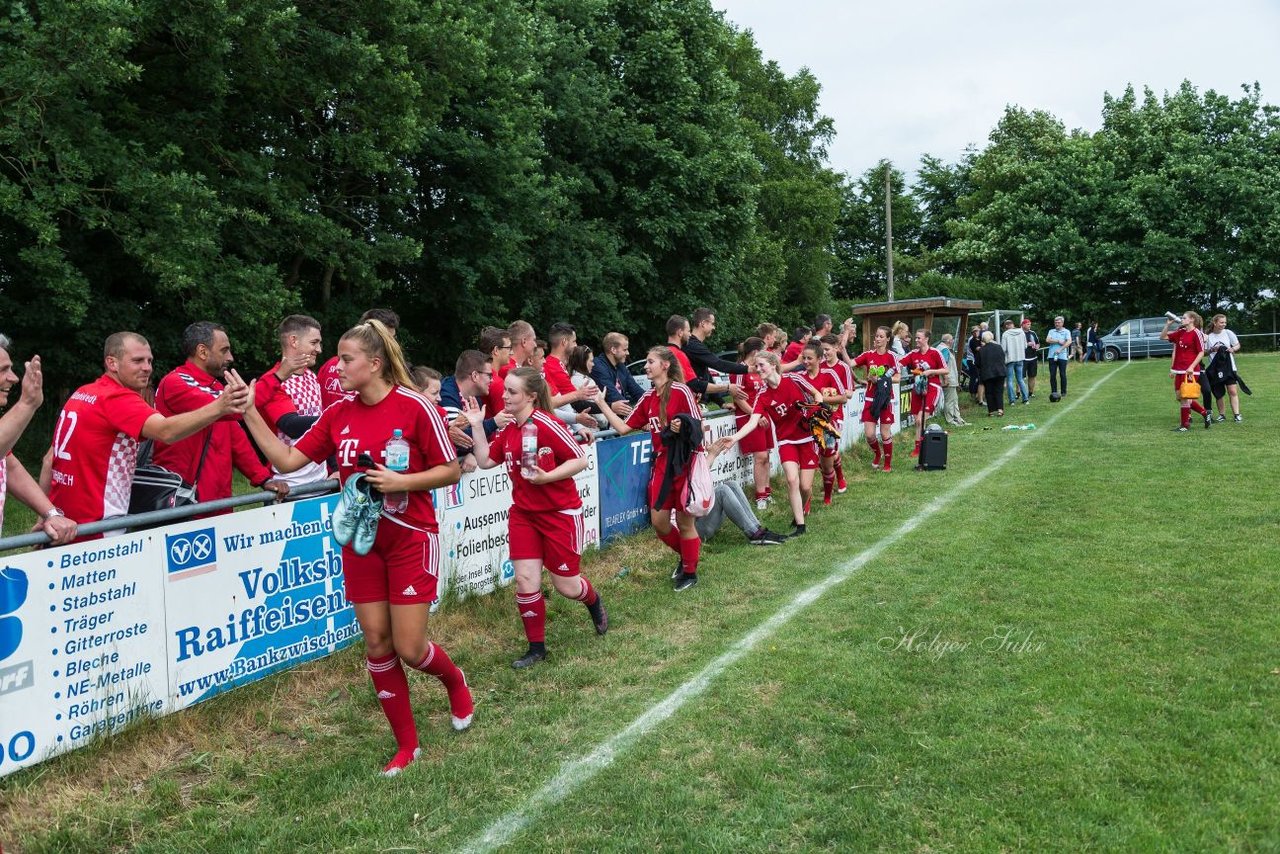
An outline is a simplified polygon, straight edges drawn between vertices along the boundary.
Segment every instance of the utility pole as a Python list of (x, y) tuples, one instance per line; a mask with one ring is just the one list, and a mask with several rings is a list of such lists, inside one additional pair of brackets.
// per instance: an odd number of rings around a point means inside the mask
[(891, 184), (891, 163), (886, 160), (885, 185), (886, 245), (887, 275), (887, 298), (889, 302), (894, 301), (894, 283), (893, 264), (892, 231)]

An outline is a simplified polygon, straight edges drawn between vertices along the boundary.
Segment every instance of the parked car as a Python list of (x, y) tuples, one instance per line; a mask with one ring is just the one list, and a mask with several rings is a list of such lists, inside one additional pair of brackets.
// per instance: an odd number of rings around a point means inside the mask
[(1124, 358), (1141, 358), (1151, 356), (1169, 356), (1174, 350), (1171, 342), (1161, 339), (1160, 334), (1165, 327), (1166, 319), (1162, 317), (1147, 317), (1126, 320), (1119, 324), (1109, 333), (1101, 337), (1102, 354), (1104, 361), (1109, 362)]

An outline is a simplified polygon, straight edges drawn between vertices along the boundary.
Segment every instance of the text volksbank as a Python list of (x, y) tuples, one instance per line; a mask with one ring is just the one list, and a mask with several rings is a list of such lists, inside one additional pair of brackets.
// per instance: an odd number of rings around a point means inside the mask
[[(333, 616), (351, 607), (340, 584), (337, 590), (298, 599), (287, 595), (274, 604), (258, 604), (227, 615), (225, 622), (206, 627), (194, 625), (174, 631), (180, 648), (176, 660), (181, 661), (296, 627), (318, 619)], [(249, 601), (340, 578), (342, 572), (341, 553), (330, 551), (317, 560), (306, 562), (296, 557), (284, 560), (270, 573), (260, 566), (237, 573)]]

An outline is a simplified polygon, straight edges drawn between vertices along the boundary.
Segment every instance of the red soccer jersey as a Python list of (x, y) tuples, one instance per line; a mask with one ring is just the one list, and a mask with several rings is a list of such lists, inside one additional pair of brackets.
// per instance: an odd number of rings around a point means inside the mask
[[(662, 427), (659, 417), (660, 403), (656, 389), (650, 389), (644, 393), (627, 419), (627, 424), (635, 430), (646, 425), (651, 432), (652, 449), (655, 457), (664, 453), (661, 437)], [(676, 415), (684, 413), (701, 420), (701, 415), (693, 394), (689, 388), (682, 383), (671, 383), (666, 412), (668, 425)]]
[(804, 347), (804, 342), (800, 341), (792, 341), (787, 346), (782, 357), (782, 364), (789, 364), (799, 359)]
[[(905, 373), (917, 370), (928, 370), (945, 369), (946, 365), (939, 351), (931, 347), (922, 355), (918, 349), (914, 349), (907, 354), (899, 361)], [(929, 385), (941, 387), (941, 375), (933, 375), (928, 378)]]
[(1172, 360), (1172, 371), (1178, 373), (1185, 373), (1189, 368), (1194, 370), (1198, 366), (1199, 354), (1203, 353), (1205, 340), (1204, 335), (1200, 330), (1193, 328), (1175, 330), (1169, 333), (1169, 340), (1175, 345)]
[[(777, 388), (764, 388), (754, 406), (754, 412), (768, 417), (773, 421), (777, 443), (782, 444), (801, 444), (813, 439), (812, 433), (802, 422), (798, 404), (820, 399), (820, 394), (806, 377), (792, 373), (782, 375)], [(832, 374), (831, 381), (836, 381)]]
[[(757, 374), (749, 372), (744, 374), (733, 374), (730, 378), (731, 384), (742, 386), (747, 392), (746, 404), (753, 408), (760, 394), (766, 386)], [(734, 410), (736, 427), (740, 429), (751, 416), (735, 406)]]
[(687, 383), (696, 377), (693, 367), (683, 349), (671, 344), (666, 345), (672, 352), (676, 359), (680, 363), (684, 376), (684, 382)]
[[(827, 400), (826, 389), (831, 389), (834, 395), (843, 395), (847, 393), (841, 382), (837, 373), (829, 367), (820, 363), (820, 368), (817, 377), (809, 377), (806, 373), (802, 375), (818, 392), (821, 400)], [(843, 418), (843, 404), (832, 404), (833, 410), (832, 421), (837, 423)]]
[[(551, 483), (539, 485), (528, 482), (520, 473), (522, 450), (522, 428), (513, 421), (506, 427), (498, 430), (490, 440), (490, 458), (505, 465), (513, 486), (513, 504), (522, 510), (533, 512), (568, 512), (572, 514), (581, 513), (582, 502), (573, 479), (567, 478)], [(551, 471), (567, 460), (585, 458), (585, 454), (561, 421), (545, 412), (535, 409), (531, 418), (538, 425), (538, 466), (544, 471)]]
[[(255, 405), (264, 420), (284, 444), (291, 446), (297, 441), (280, 430), (277, 425), (280, 418), (293, 412), (304, 417), (318, 417), (323, 410), (320, 384), (315, 373), (308, 370), (300, 374), (292, 374), (282, 384), (275, 373), (281, 364), (277, 363), (260, 377), (255, 388)], [(317, 463), (291, 473), (278, 476), (293, 486), (317, 481), (326, 477), (327, 469), (323, 463)]]
[[(358, 398), (340, 402), (325, 410), (318, 421), (297, 442), (295, 447), (313, 461), (320, 462), (336, 454), (342, 483), (358, 470), (357, 460), (360, 453), (367, 452), (378, 465), (384, 463), (386, 443), (399, 428), (410, 447), (409, 473), (421, 472), (455, 460), (456, 453), (440, 410), (423, 396), (400, 386), (393, 386), (391, 392), (380, 402), (370, 407)], [(435, 533), (438, 529), (430, 492), (409, 491), (408, 507), (403, 513), (393, 514), (384, 509), (383, 519), (412, 528)]]
[(349, 400), (355, 397), (355, 393), (342, 390), (337, 368), (339, 361), (338, 357), (334, 356), (323, 365), (317, 374), (320, 389), (321, 407), (326, 408), (340, 400)]
[(543, 375), (548, 385), (549, 391), (552, 397), (560, 395), (573, 393), (576, 389), (559, 358), (548, 354), (544, 361)]
[(486, 409), (485, 418), (492, 418), (504, 409), (505, 372), (495, 371), (487, 393), (485, 404)]
[(898, 361), (895, 355), (891, 352), (880, 354), (873, 350), (864, 352), (854, 359), (854, 366), (868, 367), (867, 389), (868, 395), (872, 392), (875, 382), (880, 376), (895, 374), (899, 369)]
[(105, 373), (95, 382), (81, 387), (72, 395), (60, 412), (54, 436), (50, 500), (70, 518), (81, 524), (127, 514), (143, 425), (156, 411), (144, 401), (137, 391), (125, 387)]

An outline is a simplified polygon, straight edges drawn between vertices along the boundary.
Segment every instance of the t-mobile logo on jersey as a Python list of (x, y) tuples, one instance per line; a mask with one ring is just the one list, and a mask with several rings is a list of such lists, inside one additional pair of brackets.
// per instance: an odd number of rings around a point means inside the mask
[(355, 467), (358, 454), (359, 439), (342, 439), (339, 444), (338, 455), (340, 466), (345, 467)]

